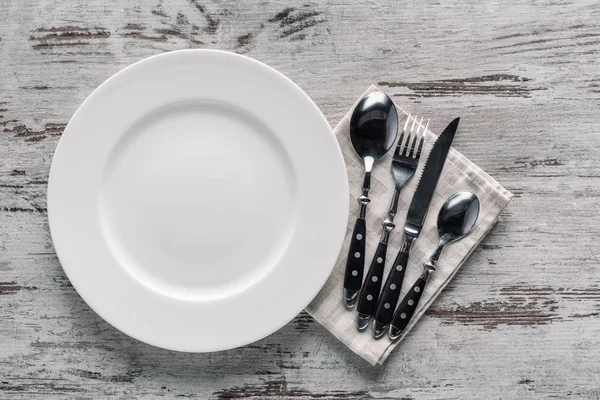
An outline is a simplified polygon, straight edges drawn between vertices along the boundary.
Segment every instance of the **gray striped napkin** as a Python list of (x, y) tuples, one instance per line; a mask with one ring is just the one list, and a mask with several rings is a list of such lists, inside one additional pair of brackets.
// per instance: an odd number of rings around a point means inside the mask
[[(349, 136), (349, 122), (353, 107), (334, 129), (345, 160), (350, 188), (350, 211), (346, 239), (332, 274), (320, 292), (307, 308), (307, 312), (353, 351), (373, 365), (383, 362), (394, 348), (401, 342), (456, 273), (464, 261), (477, 246), (498, 220), (499, 214), (512, 198), (511, 194), (486, 173), (453, 148), (450, 151), (431, 203), (427, 219), (420, 236), (413, 245), (402, 291), (401, 298), (422, 272), (422, 265), (436, 246), (438, 238), (436, 226), (437, 214), (443, 203), (450, 195), (461, 190), (469, 190), (479, 197), (481, 204), (479, 219), (469, 235), (445, 249), (437, 264), (437, 269), (431, 276), (412, 320), (398, 341), (392, 342), (386, 337), (376, 340), (372, 338), (371, 331), (358, 332), (355, 326), (355, 310), (348, 311), (343, 304), (342, 297), (345, 263), (353, 225), (358, 212), (357, 198), (361, 195), (361, 187), (363, 179), (363, 163), (353, 150)], [(392, 152), (388, 152), (375, 166), (373, 170), (367, 219), (366, 269), (377, 246), (381, 232), (381, 223), (385, 217), (394, 188), (394, 183), (390, 171)], [(404, 219), (426, 157), (422, 157), (414, 179), (402, 190), (398, 210), (395, 220), (396, 228), (392, 233), (388, 247), (385, 277), (401, 243)], [(423, 154), (428, 154), (436, 136), (427, 130)], [(407, 113), (396, 105), (402, 127)], [(371, 86), (366, 93), (378, 90), (376, 86)]]

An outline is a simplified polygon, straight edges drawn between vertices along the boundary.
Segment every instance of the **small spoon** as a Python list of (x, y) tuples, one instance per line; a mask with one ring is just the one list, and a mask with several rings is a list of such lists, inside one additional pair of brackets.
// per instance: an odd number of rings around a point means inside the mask
[(480, 206), (479, 200), (476, 195), (470, 192), (463, 191), (456, 193), (446, 200), (439, 213), (437, 223), (439, 238), (439, 242), (437, 248), (428, 261), (424, 265), (424, 271), (412, 287), (407, 293), (399, 306), (395, 312), (389, 330), (389, 336), (391, 340), (397, 339), (407, 326), (417, 307), (420, 298), (430, 274), (436, 270), (435, 266), (445, 245), (458, 240), (467, 235), (474, 225), (478, 217)]
[(347, 259), (344, 284), (344, 297), (346, 306), (350, 308), (354, 306), (362, 283), (364, 268), (366, 233), (366, 223), (365, 219), (367, 206), (370, 201), (369, 194), (371, 173), (374, 162), (390, 150), (396, 138), (398, 130), (398, 115), (394, 104), (390, 98), (381, 92), (372, 92), (362, 98), (355, 108), (350, 120), (350, 138), (355, 151), (364, 161), (365, 174), (361, 195), (358, 200), (360, 206), (359, 215), (356, 221), (353, 231)]

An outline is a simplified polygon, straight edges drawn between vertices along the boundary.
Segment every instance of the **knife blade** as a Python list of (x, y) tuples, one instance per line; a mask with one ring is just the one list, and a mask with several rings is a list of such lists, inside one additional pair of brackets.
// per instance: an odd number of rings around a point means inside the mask
[(426, 218), (427, 212), (455, 134), (459, 123), (460, 118), (455, 118), (436, 140), (431, 149), (418, 183), (417, 188), (414, 194), (408, 211), (404, 228), (404, 235), (403, 242), (384, 285), (373, 320), (373, 335), (376, 339), (382, 336), (392, 319), (399, 297), (409, 256), (410, 250), (415, 239), (419, 236)]
[(419, 236), (426, 217), (430, 202), (436, 187), (452, 142), (457, 129), (460, 118), (456, 118), (451, 122), (437, 139), (430, 152), (421, 176), (416, 190), (414, 194), (408, 211), (404, 228), (405, 233), (415, 238)]

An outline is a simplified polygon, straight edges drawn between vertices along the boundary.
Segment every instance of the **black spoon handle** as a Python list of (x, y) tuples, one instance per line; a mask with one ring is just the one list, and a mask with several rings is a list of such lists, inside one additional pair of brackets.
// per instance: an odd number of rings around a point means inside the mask
[(424, 272), (417, 280), (407, 293), (394, 313), (389, 332), (390, 339), (394, 340), (398, 338), (404, 330), (410, 321), (416, 309), (426, 284), (429, 274), (428, 272)]
[(375, 311), (382, 283), (388, 244), (385, 242), (379, 242), (377, 249), (373, 258), (363, 286), (359, 296), (357, 312), (366, 316), (371, 316)]
[(366, 222), (364, 218), (359, 217), (356, 221), (353, 231), (347, 259), (344, 283), (344, 288), (348, 291), (355, 293), (359, 291), (362, 284), (364, 269), (365, 248), (366, 238)]
[(386, 280), (378, 303), (374, 317), (375, 323), (385, 327), (391, 322), (400, 294), (409, 258), (410, 246), (406, 244), (406, 239), (398, 253)]

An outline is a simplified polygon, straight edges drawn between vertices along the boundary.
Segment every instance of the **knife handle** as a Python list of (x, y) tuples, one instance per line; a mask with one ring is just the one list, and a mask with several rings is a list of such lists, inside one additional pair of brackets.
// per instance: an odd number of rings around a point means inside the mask
[(394, 314), (389, 330), (389, 336), (391, 340), (397, 339), (403, 332), (413, 316), (426, 284), (429, 276), (429, 272), (424, 272), (417, 280), (407, 293), (401, 302)]
[(379, 337), (384, 333), (385, 329), (392, 319), (400, 294), (409, 258), (410, 251), (413, 242), (412, 238), (405, 236), (403, 242), (401, 249), (398, 253), (386, 280), (376, 310), (374, 317), (374, 336)]
[(365, 281), (360, 293), (358, 302), (357, 311), (367, 322), (370, 317), (375, 311), (382, 283), (388, 244), (385, 242), (380, 241), (378, 245), (369, 268)]
[(366, 220), (360, 216), (356, 221), (352, 234), (347, 260), (344, 280), (345, 298), (346, 306), (351, 307), (353, 306), (356, 300), (358, 292), (360, 289), (362, 284), (364, 269), (365, 248), (366, 238)]

